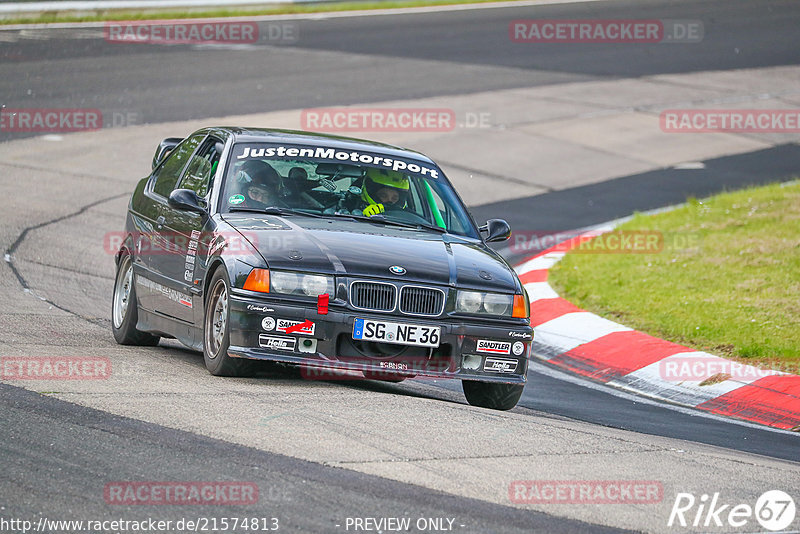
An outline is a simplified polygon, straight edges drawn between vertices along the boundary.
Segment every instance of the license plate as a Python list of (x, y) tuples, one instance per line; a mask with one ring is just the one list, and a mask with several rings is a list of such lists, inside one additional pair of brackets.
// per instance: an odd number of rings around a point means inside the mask
[(440, 327), (420, 325), (395, 323), (356, 318), (354, 322), (353, 339), (415, 346), (438, 347), (440, 343)]

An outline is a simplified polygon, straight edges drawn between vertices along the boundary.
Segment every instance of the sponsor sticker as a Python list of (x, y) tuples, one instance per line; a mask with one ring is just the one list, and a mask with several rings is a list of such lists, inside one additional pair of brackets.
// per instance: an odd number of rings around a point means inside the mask
[(381, 368), (386, 369), (399, 370), (406, 371), (409, 369), (409, 365), (404, 362), (387, 362), (381, 361), (379, 363)]
[[(275, 328), (276, 322), (274, 318), (270, 317), (264, 317), (261, 323), (262, 329), (269, 331), (273, 330)], [(253, 305), (250, 305), (247, 307), (251, 306)]]
[(283, 319), (277, 319), (277, 331), (279, 332), (300, 334), (309, 335), (314, 335), (315, 331), (315, 324), (311, 321), (295, 321)]
[(478, 340), (476, 350), (478, 352), (494, 354), (510, 354), (511, 348), (511, 342), (487, 340)]
[(249, 304), (247, 306), (247, 310), (251, 311), (268, 312), (274, 312), (274, 309), (266, 306)]
[(269, 336), (264, 334), (259, 334), (259, 346), (262, 348), (289, 351), (294, 351), (296, 346), (297, 340), (296, 338)]
[(146, 278), (137, 276), (136, 280), (140, 285), (149, 289), (152, 291), (160, 293), (166, 298), (175, 302), (177, 302), (189, 308), (193, 308), (192, 300), (192, 296), (167, 287)]
[(486, 357), (483, 370), (486, 372), (511, 373), (515, 372), (518, 364), (517, 360)]
[[(318, 160), (327, 160), (339, 163), (346, 163), (361, 164), (390, 169), (393, 171), (428, 176), (435, 179), (439, 179), (439, 171), (414, 160), (402, 160), (398, 158), (352, 150), (346, 151), (328, 147), (299, 146), (295, 147), (262, 145), (252, 146), (245, 145), (236, 149), (242, 151), (236, 155), (236, 160), (259, 158), (312, 158)], [(228, 200), (230, 204), (235, 196), (241, 197), (239, 203), (244, 201), (244, 197), (240, 195), (235, 195)]]
[(525, 348), (525, 344), (521, 342), (518, 341), (514, 343), (512, 347), (512, 351), (514, 355), (519, 356), (524, 352)]
[(192, 282), (195, 266), (195, 262), (198, 245), (198, 240), (200, 239), (201, 235), (200, 231), (192, 230), (190, 238), (187, 248), (187, 253), (185, 256), (185, 263), (184, 280), (188, 282)]
[(509, 337), (516, 338), (525, 339), (529, 339), (531, 338), (531, 334), (522, 332), (518, 332), (510, 331), (508, 334)]
[(228, 203), (232, 205), (237, 205), (243, 203), (245, 199), (243, 195), (239, 194), (229, 196)]

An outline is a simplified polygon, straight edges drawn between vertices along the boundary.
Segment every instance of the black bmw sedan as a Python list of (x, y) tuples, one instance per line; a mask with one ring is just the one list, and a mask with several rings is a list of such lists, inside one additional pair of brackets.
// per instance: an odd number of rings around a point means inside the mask
[(116, 256), (117, 272), (113, 297), (112, 328), (117, 343), (151, 345), (166, 336), (202, 352), (209, 373), (221, 376), (248, 376), (258, 359), (301, 365), (311, 376), (322, 378), (358, 373), (369, 379), (397, 381), (416, 376), (460, 379), (469, 404), (502, 410), (514, 408), (524, 388), (532, 335), (527, 294), (510, 265), (485, 243), (509, 239), (510, 227), (497, 218), (478, 228), (441, 169), (426, 156), (406, 149), (355, 139), (284, 130), (217, 127), (200, 130), (185, 138), (167, 138), (158, 145), (149, 176), (139, 181), (129, 204), (122, 244)]

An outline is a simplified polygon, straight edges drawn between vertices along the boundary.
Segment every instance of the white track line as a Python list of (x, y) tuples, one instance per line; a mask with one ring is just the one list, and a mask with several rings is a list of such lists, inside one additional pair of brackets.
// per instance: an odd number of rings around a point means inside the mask
[(732, 418), (720, 416), (707, 412), (670, 403), (662, 399), (646, 397), (641, 394), (630, 393), (616, 388), (586, 380), (543, 363), (529, 368), (529, 372), (539, 373), (552, 378), (599, 391), (634, 402), (670, 409), (687, 415), (711, 419), (729, 424), (733, 424), (755, 429), (778, 433), (791, 435), (796, 437), (798, 433)]

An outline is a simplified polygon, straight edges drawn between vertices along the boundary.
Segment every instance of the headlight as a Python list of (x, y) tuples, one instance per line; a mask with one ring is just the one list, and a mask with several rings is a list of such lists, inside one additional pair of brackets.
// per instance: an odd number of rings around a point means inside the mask
[(271, 271), (271, 276), (272, 290), (279, 293), (294, 293), (298, 288), (298, 277), (295, 273), (287, 272), (279, 272)]
[(456, 306), (456, 311), (470, 313), (476, 313), (481, 308), (482, 300), (482, 296), (479, 292), (463, 291), (459, 291)]
[(301, 285), (303, 293), (310, 296), (316, 296), (328, 292), (329, 284), (329, 277), (318, 275), (303, 275), (301, 279)]
[(491, 293), (487, 293), (484, 297), (483, 302), (483, 306), (487, 313), (494, 315), (507, 315), (512, 304), (512, 300), (508, 295), (504, 295)]
[(461, 313), (475, 313), (502, 316), (511, 316), (513, 301), (513, 295), (509, 295), (494, 293), (488, 293), (460, 290), (457, 295), (455, 311)]
[(334, 297), (334, 278), (331, 276), (277, 271), (271, 271), (270, 276), (272, 291), (278, 293), (315, 297), (326, 293)]

